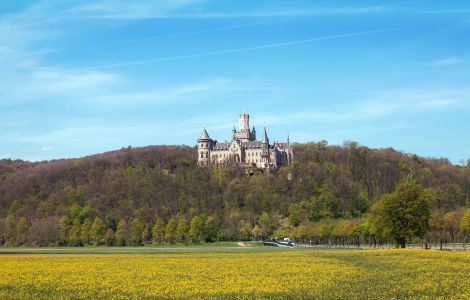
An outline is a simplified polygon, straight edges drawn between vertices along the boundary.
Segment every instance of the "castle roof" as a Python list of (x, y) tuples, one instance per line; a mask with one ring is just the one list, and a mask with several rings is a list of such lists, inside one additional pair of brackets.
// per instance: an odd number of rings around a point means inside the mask
[(269, 140), (267, 134), (266, 128), (264, 128), (264, 131), (262, 141), (263, 144), (269, 144)]
[(224, 142), (226, 143), (216, 143), (214, 146), (213, 150), (228, 150), (230, 145), (228, 142)]
[(242, 143), (242, 147), (246, 149), (254, 149), (261, 148), (262, 146), (262, 142), (258, 141), (247, 141)]
[(204, 128), (199, 139), (210, 139), (210, 138), (205, 128)]

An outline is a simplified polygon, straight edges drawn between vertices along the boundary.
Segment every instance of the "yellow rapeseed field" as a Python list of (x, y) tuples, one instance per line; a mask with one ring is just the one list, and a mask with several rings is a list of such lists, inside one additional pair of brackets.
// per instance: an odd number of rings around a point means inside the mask
[(137, 254), (9, 255), (0, 257), (0, 299), (91, 299), (110, 298), (114, 299), (169, 298), (238, 298), (242, 299), (267, 298), (375, 299), (379, 298), (394, 299), (414, 298), (433, 299), (470, 299), (470, 253), (454, 253), (412, 250), (386, 250), (382, 251), (298, 251), (276, 252), (219, 253)]

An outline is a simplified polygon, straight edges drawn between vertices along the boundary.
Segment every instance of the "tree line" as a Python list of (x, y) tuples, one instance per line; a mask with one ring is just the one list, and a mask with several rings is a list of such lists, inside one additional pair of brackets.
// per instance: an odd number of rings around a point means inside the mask
[[(470, 191), (470, 164), (453, 165), (447, 159), (427, 159), (389, 149), (370, 149), (349, 141), (340, 146), (332, 146), (323, 141), (318, 143), (294, 144), (295, 163), (270, 173), (248, 176), (243, 168), (196, 167), (196, 148), (184, 146), (156, 146), (141, 148), (126, 148), (116, 151), (83, 158), (31, 163), (22, 161), (0, 160), (0, 244), (17, 245), (140, 245), (148, 243), (180, 243), (262, 239), (289, 236), (305, 243), (335, 245), (345, 245), (394, 243), (400, 245), (418, 238), (424, 242), (463, 242), (468, 234), (465, 223)], [(398, 218), (410, 209), (406, 204), (415, 203), (419, 211), (414, 223)]]

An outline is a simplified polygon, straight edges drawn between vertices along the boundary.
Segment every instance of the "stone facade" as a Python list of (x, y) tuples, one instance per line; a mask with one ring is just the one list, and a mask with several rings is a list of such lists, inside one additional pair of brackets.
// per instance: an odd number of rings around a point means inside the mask
[(230, 142), (227, 141), (220, 143), (215, 140), (211, 139), (205, 128), (198, 140), (198, 165), (203, 166), (211, 165), (236, 164), (244, 167), (253, 166), (267, 170), (272, 169), (276, 169), (280, 166), (292, 163), (294, 159), (293, 150), (288, 137), (286, 142), (274, 142), (270, 145), (266, 129), (265, 127), (261, 141), (257, 141), (256, 136), (256, 131), (254, 127), (250, 130), (249, 123), (249, 114), (241, 114), (239, 120), (239, 132), (233, 127), (232, 134), (232, 138)]

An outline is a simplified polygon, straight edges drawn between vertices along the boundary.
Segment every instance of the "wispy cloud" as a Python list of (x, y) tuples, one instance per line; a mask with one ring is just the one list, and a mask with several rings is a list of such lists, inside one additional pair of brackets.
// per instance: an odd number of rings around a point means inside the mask
[(102, 0), (91, 3), (70, 8), (64, 11), (66, 14), (90, 18), (126, 19), (140, 19), (162, 17), (170, 13), (186, 7), (204, 2), (201, 0), (160, 0), (156, 1), (152, 0), (143, 0), (139, 1), (123, 0), (118, 1), (110, 0)]
[(280, 125), (299, 124), (307, 121), (312, 123), (335, 123), (337, 124), (373, 120), (379, 118), (396, 114), (420, 114), (432, 111), (455, 108), (462, 104), (470, 101), (470, 90), (436, 90), (432, 91), (426, 90), (417, 90), (397, 89), (377, 92), (370, 95), (369, 100), (357, 101), (350, 104), (331, 108), (330, 111), (306, 111), (290, 114), (260, 116), (259, 118), (264, 124)]
[(466, 7), (461, 7), (463, 8), (445, 9), (433, 9), (421, 10), (417, 10), (418, 13), (435, 14), (470, 14), (470, 8)]
[(433, 61), (433, 65), (438, 66), (445, 66), (459, 64), (463, 62), (461, 60), (454, 57), (452, 57), (448, 58), (440, 59)]
[(80, 72), (75, 72), (67, 70), (51, 68), (32, 72), (10, 74), (10, 76), (4, 78), (0, 83), (0, 95), (3, 100), (3, 105), (12, 102), (35, 100), (39, 101), (53, 97), (61, 97), (61, 101), (66, 101), (71, 98), (74, 99), (78, 97), (98, 92), (104, 88), (114, 86), (123, 81), (122, 78), (117, 74), (94, 71)]
[(100, 94), (96, 94), (91, 97), (86, 97), (81, 101), (87, 101), (95, 105), (118, 106), (152, 104), (170, 103), (195, 102), (200, 101), (202, 97), (206, 97), (218, 95), (222, 96), (227, 93), (244, 90), (253, 88), (246, 85), (242, 85), (229, 79), (223, 78), (214, 78), (206, 80), (190, 83), (176, 85), (155, 89), (148, 89), (144, 91), (124, 92), (120, 93), (110, 92)]
[(155, 63), (180, 60), (194, 58), (237, 53), (259, 50), (265, 49), (291, 46), (311, 43), (323, 41), (363, 36), (381, 33), (407, 29), (402, 27), (400, 28), (388, 28), (376, 30), (356, 32), (319, 37), (285, 42), (268, 44), (257, 46), (240, 48), (215, 51), (201, 53), (191, 54), (146, 60), (140, 60), (104, 65), (85, 68), (86, 70), (90, 70), (114, 68), (138, 65), (145, 65)]
[(195, 18), (193, 19), (201, 18), (199, 19), (208, 18), (262, 18), (285, 17), (303, 17), (325, 15), (350, 14), (360, 14), (375, 13), (388, 11), (392, 8), (388, 6), (366, 6), (362, 7), (305, 7), (297, 9), (276, 10), (250, 11), (228, 12), (202, 11), (196, 11), (180, 13), (173, 13), (159, 17), (166, 18), (184, 18), (188, 19)]

